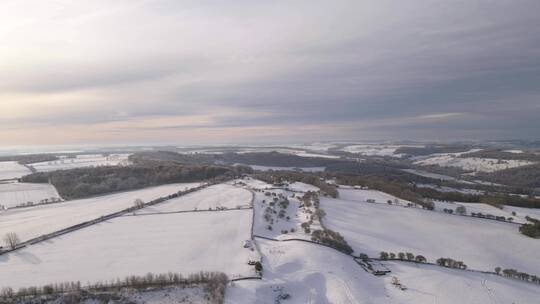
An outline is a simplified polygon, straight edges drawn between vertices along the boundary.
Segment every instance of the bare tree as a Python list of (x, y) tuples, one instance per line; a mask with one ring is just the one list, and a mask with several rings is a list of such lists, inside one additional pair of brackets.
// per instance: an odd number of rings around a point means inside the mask
[(134, 204), (134, 206), (138, 209), (140, 209), (144, 207), (144, 202), (142, 200), (138, 198), (139, 199), (135, 199)]
[(457, 213), (461, 215), (465, 215), (466, 213), (466, 207), (462, 205), (458, 206), (456, 209), (456, 213)]
[(10, 232), (11, 233), (7, 233), (4, 238), (5, 245), (12, 249), (15, 249), (16, 247), (20, 242), (20, 240), (16, 233)]

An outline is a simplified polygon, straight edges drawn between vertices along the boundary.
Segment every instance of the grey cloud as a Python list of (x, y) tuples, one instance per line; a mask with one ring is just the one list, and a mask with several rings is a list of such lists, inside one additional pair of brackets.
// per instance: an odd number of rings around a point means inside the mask
[[(132, 9), (133, 19), (126, 18), (116, 21), (119, 28), (140, 30), (140, 38), (129, 34), (126, 43), (139, 42), (132, 47), (141, 49), (120, 55), (126, 46), (104, 47), (103, 54), (89, 62), (61, 62), (58, 66), (50, 65), (44, 70), (24, 70), (13, 78), (0, 72), (1, 88), (36, 93), (93, 89), (100, 93), (92, 105), (90, 100), (83, 111), (41, 118), (41, 123), (50, 124), (75, 123), (99, 123), (137, 120), (149, 116), (187, 116), (229, 111), (232, 115), (218, 116), (210, 123), (183, 125), (148, 126), (147, 129), (166, 130), (197, 128), (215, 128), (320, 125), (321, 138), (328, 135), (324, 126), (344, 125), (342, 136), (358, 139), (363, 136), (374, 135), (384, 138), (434, 139), (442, 134), (449, 137), (468, 136), (479, 138), (518, 137), (537, 138), (540, 95), (540, 22), (537, 16), (540, 6), (537, 1), (438, 1), (405, 1), (300, 1), (293, 3), (255, 3), (251, 1), (148, 1)], [(408, 118), (433, 115), (437, 113), (465, 113), (441, 120), (414, 120)], [(120, 10), (125, 18), (132, 13)]]

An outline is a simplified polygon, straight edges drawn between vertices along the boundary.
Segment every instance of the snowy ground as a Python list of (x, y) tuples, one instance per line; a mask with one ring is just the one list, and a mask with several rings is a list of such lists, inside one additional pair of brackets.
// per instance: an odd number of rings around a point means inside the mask
[(133, 206), (135, 199), (139, 198), (146, 202), (161, 197), (169, 195), (188, 188), (196, 187), (200, 183), (185, 183), (183, 184), (172, 184), (160, 186), (86, 199), (77, 200), (60, 203), (24, 208), (11, 209), (4, 212), (0, 212), (0, 235), (10, 232), (15, 232), (22, 241), (27, 240), (41, 235), (50, 233), (80, 223)]
[(31, 202), (36, 205), (45, 199), (51, 200), (52, 199), (57, 200), (61, 199), (58, 193), (53, 185), (49, 184), (18, 183), (0, 183), (0, 205), (7, 209), (13, 207), (25, 204)]
[(307, 192), (309, 191), (316, 192), (321, 190), (318, 187), (308, 184), (300, 182), (292, 182), (294, 183), (290, 183), (287, 188), (293, 191), (303, 192)]
[(89, 155), (77, 155), (76, 158), (68, 158), (51, 161), (29, 164), (33, 167), (40, 172), (46, 172), (58, 170), (62, 170), (85, 167), (111, 166), (124, 165), (128, 165), (128, 158), (130, 154), (113, 154), (106, 156), (99, 154), (93, 154)]
[[(212, 304), (211, 301), (206, 298), (207, 294), (202, 287), (195, 286), (193, 287), (171, 287), (157, 290), (122, 293), (127, 303), (138, 304), (164, 304), (193, 303)], [(95, 304), (95, 302), (91, 302), (87, 304)]]
[(430, 178), (437, 179), (445, 181), (457, 181), (457, 179), (453, 177), (445, 175), (433, 173), (425, 171), (418, 170), (412, 169), (403, 169), (402, 171), (421, 176)]
[(30, 170), (24, 166), (19, 164), (19, 163), (12, 161), (9, 161), (5, 162), (0, 162), (0, 180), (4, 180), (17, 179), (25, 175), (31, 174)]
[[(250, 303), (275, 304), (275, 300), (280, 294), (289, 294), (290, 298), (280, 303), (287, 304), (324, 303), (338, 303), (342, 304), (355, 303), (422, 304), (472, 304), (511, 303), (522, 304), (535, 303), (538, 298), (539, 286), (508, 279), (493, 275), (455, 270), (435, 266), (393, 262), (384, 263), (393, 272), (386, 276), (377, 277), (367, 273), (350, 258), (325, 247), (299, 242), (275, 242), (264, 240), (258, 240), (263, 256), (264, 276), (263, 280), (243, 281), (237, 282), (231, 287), (227, 289), (225, 303), (230, 304)], [(392, 277), (396, 277), (408, 290), (401, 290), (392, 284)]]
[(395, 151), (402, 146), (396, 145), (351, 145), (343, 148), (342, 150), (346, 152), (369, 156), (381, 156), (402, 157), (404, 154), (395, 154)]
[(436, 190), (440, 192), (457, 192), (465, 194), (476, 195), (481, 195), (485, 193), (486, 192), (478, 190), (472, 189), (460, 189), (451, 187), (435, 185), (431, 184), (416, 184), (417, 187), (422, 188), (430, 188)]
[(513, 268), (535, 274), (540, 274), (540, 243), (520, 234), (517, 225), (502, 222), (451, 215), (414, 208), (402, 208), (381, 204), (372, 204), (338, 199), (322, 198), (320, 207), (328, 213), (324, 219), (325, 226), (342, 234), (355, 251), (355, 254), (365, 253), (371, 256), (378, 256), (380, 251), (399, 252), (409, 252), (423, 255), (432, 262), (441, 257), (448, 257), (463, 261), (472, 269), (492, 271), (494, 267)]
[(339, 156), (324, 154), (319, 154), (308, 152), (303, 152), (299, 153), (295, 153), (295, 155), (302, 157), (321, 158), (335, 159), (339, 159), (340, 158)]
[(437, 211), (442, 211), (445, 209), (452, 209), (456, 214), (456, 209), (460, 206), (464, 206), (466, 209), (466, 215), (470, 215), (473, 213), (481, 213), (485, 215), (489, 214), (495, 216), (503, 216), (507, 218), (511, 217), (515, 223), (524, 223), (525, 221), (524, 217), (518, 216), (513, 216), (510, 211), (500, 209), (490, 205), (481, 203), (450, 202), (434, 201), (435, 209)]
[(331, 143), (311, 143), (313, 144), (299, 145), (288, 145), (288, 147), (295, 149), (305, 150), (312, 151), (325, 152), (332, 148), (338, 147), (335, 144)]
[(145, 208), (137, 212), (139, 214), (150, 213), (169, 212), (195, 210), (222, 209), (234, 209), (240, 207), (249, 207), (252, 199), (252, 194), (247, 190), (227, 184), (218, 184), (180, 197), (175, 199), (169, 200), (160, 204)]
[(267, 183), (250, 177), (247, 177), (247, 178), (235, 180), (233, 183), (241, 183), (245, 184), (248, 188), (256, 190), (262, 190), (266, 189), (271, 188), (274, 186), (272, 185)]
[(269, 170), (278, 171), (294, 171), (313, 172), (324, 172), (326, 168), (327, 167), (286, 167), (268, 166), (248, 165), (246, 166), (250, 166), (253, 170), (264, 171), (271, 171)]
[(466, 171), (481, 172), (491, 172), (533, 164), (533, 162), (522, 160), (502, 160), (487, 158), (467, 157), (463, 158), (452, 155), (442, 155), (440, 156), (436, 156), (414, 162), (415, 164), (422, 165), (438, 165), (444, 167), (458, 167)]
[(375, 203), (380, 203), (387, 204), (388, 200), (392, 201), (392, 205), (397, 203), (397, 205), (406, 206), (412, 202), (404, 200), (398, 198), (389, 194), (380, 191), (374, 190), (367, 190), (344, 188), (342, 185), (338, 190), (339, 194), (339, 198), (350, 201), (362, 202), (366, 202), (369, 200), (374, 200)]
[[(494, 303), (525, 304), (537, 302), (540, 288), (536, 285), (503, 278), (499, 276), (486, 274), (460, 271), (434, 266), (403, 263), (386, 263), (392, 273), (384, 279), (390, 301), (382, 303), (425, 304), (453, 304), (457, 303), (464, 304), (490, 304)], [(408, 289), (403, 291), (391, 284), (392, 277), (396, 277)]]
[[(273, 189), (262, 192), (255, 192), (254, 208), (255, 216), (254, 234), (270, 238), (279, 239), (288, 239), (292, 238), (311, 239), (311, 235), (304, 232), (301, 224), (309, 221), (310, 217), (315, 210), (313, 206), (308, 207), (303, 205), (299, 199), (304, 194), (290, 192), (285, 190), (277, 190)], [(311, 230), (317, 229), (321, 229), (320, 222), (316, 219), (310, 227)], [(286, 208), (282, 208), (279, 202), (283, 201), (285, 197), (289, 202)], [(275, 193), (276, 195), (267, 196), (266, 193)], [(278, 203), (272, 204), (275, 197)], [(278, 215), (283, 209), (283, 216)]]
[(21, 287), (68, 281), (94, 282), (125, 277), (129, 275), (144, 275), (149, 272), (158, 273), (175, 272), (185, 274), (195, 273), (201, 271), (220, 271), (225, 273), (231, 278), (254, 275), (253, 267), (246, 263), (251, 259), (258, 259), (257, 252), (243, 247), (243, 240), (250, 239), (251, 210), (239, 210), (228, 212), (182, 213), (152, 215), (124, 216), (86, 228), (0, 256), (0, 273), (9, 274), (0, 276), (0, 286)]
[(225, 304), (250, 303), (273, 304), (280, 293), (291, 295), (290, 299), (281, 301), (283, 304), (328, 303), (383, 303), (386, 297), (385, 290), (381, 280), (364, 271), (353, 259), (334, 250), (317, 245), (294, 241), (288, 242), (277, 242), (258, 239), (257, 241), (261, 249), (263, 257), (264, 279), (260, 281), (245, 281), (235, 282), (234, 287), (227, 288)]
[(503, 210), (509, 213), (515, 212), (518, 217), (525, 218), (525, 216), (528, 216), (540, 220), (540, 209), (528, 208), (519, 207), (511, 206), (505, 206), (504, 205)]

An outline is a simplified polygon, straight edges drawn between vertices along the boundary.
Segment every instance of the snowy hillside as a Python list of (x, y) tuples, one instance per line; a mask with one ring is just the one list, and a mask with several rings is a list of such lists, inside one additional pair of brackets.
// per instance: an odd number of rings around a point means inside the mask
[[(322, 198), (321, 207), (327, 214), (323, 222), (331, 229), (341, 233), (354, 249), (356, 254), (365, 253), (373, 257), (377, 257), (380, 251), (397, 252), (407, 252), (424, 255), (428, 260), (433, 262), (440, 257), (448, 257), (465, 262), (469, 268), (480, 270), (491, 271), (498, 266), (505, 268), (513, 268), (534, 273), (540, 273), (540, 257), (537, 253), (540, 249), (540, 243), (520, 234), (517, 225), (503, 222), (452, 215), (415, 208), (406, 208), (380, 204), (363, 203), (341, 199)], [(516, 256), (515, 252), (521, 253)]]
[(158, 273), (176, 272), (186, 274), (202, 271), (221, 271), (228, 274), (231, 278), (254, 275), (253, 268), (247, 264), (248, 260), (257, 258), (256, 252), (243, 248), (242, 241), (250, 238), (251, 212), (246, 209), (232, 212), (196, 213), (183, 213), (152, 215), (124, 216), (61, 236), (49, 241), (0, 256), (0, 273), (9, 274), (0, 276), (0, 286), (22, 287), (69, 281), (93, 282), (121, 278), (131, 275), (144, 275), (149, 272)]

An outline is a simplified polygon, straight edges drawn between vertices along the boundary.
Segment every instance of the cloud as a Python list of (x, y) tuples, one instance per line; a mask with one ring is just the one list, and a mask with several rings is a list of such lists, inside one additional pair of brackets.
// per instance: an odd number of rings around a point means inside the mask
[[(5, 144), (108, 142), (175, 142), (281, 140), (291, 141), (300, 137), (317, 140), (382, 138), (435, 139), (442, 137), (505, 138), (537, 138), (540, 88), (540, 41), (537, 1), (464, 1), (438, 2), (417, 0), (404, 2), (386, 1), (297, 1), (293, 2), (215, 1), (128, 1), (54, 2), (46, 5), (36, 0), (4, 2), (0, 10), (0, 120), (3, 127), (0, 132)], [(44, 134), (64, 133), (69, 131), (69, 136), (53, 138)]]

